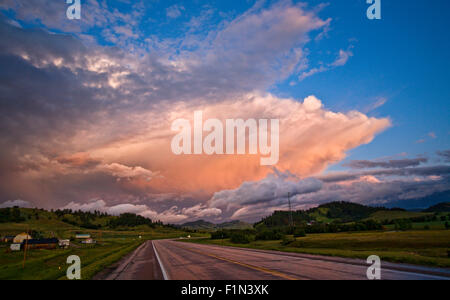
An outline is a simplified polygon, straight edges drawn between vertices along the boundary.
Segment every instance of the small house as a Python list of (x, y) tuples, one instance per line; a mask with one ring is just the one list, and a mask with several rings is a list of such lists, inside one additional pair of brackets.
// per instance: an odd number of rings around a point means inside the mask
[(21, 244), (11, 244), (10, 246), (10, 250), (13, 251), (20, 251), (21, 249)]
[(96, 241), (91, 238), (89, 238), (81, 242), (83, 244), (96, 244)]
[(65, 248), (66, 249), (70, 247), (70, 240), (59, 240), (59, 245), (61, 248)]
[(14, 237), (13, 242), (15, 244), (20, 244), (24, 241), (28, 239), (28, 240), (32, 239), (32, 237), (26, 233), (21, 233)]
[(55, 238), (50, 238), (52, 239), (36, 239), (26, 240), (22, 242), (22, 248), (25, 249), (29, 250), (34, 249), (55, 249), (57, 248), (59, 244), (59, 240)]

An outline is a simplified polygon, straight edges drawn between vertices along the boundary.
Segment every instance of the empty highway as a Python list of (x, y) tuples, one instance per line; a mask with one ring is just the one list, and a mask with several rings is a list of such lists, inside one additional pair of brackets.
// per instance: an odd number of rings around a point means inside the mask
[[(188, 243), (170, 240), (147, 241), (133, 253), (124, 259), (119, 265), (106, 279), (113, 280), (248, 280), (367, 280), (366, 273), (369, 266), (365, 261), (361, 260), (338, 258), (301, 254), (226, 247)], [(382, 263), (381, 277), (385, 280), (450, 280), (450, 271), (446, 269), (431, 268), (389, 263)]]

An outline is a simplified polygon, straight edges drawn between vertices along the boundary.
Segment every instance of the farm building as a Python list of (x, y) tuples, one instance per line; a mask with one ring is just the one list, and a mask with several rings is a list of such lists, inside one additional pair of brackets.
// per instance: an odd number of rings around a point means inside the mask
[(70, 246), (70, 240), (59, 240), (59, 246), (63, 248), (69, 248)]
[(86, 244), (96, 244), (96, 241), (91, 238), (87, 239), (81, 242), (81, 243)]
[(53, 239), (36, 239), (26, 240), (22, 242), (22, 248), (25, 249), (29, 250), (34, 249), (55, 249), (57, 248), (59, 244), (59, 240), (55, 238), (51, 238)]
[(4, 236), (1, 241), (5, 243), (12, 243), (15, 237), (16, 236)]
[(11, 244), (10, 247), (11, 251), (20, 251), (21, 249), (21, 244)]
[(24, 241), (28, 239), (28, 240), (32, 239), (32, 237), (26, 233), (21, 233), (14, 237), (13, 242), (13, 243), (17, 244), (21, 244)]
[(91, 237), (91, 235), (89, 234), (76, 234), (76, 239), (90, 239)]

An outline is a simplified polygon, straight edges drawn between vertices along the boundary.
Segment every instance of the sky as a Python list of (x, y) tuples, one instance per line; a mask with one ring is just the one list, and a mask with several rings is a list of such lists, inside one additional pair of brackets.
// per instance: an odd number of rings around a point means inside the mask
[[(201, 219), (218, 223), (233, 220), (255, 222), (277, 210), (286, 210), (288, 192), (295, 209), (304, 209), (332, 201), (349, 201), (370, 205), (401, 206), (407, 208), (425, 207), (433, 197), (450, 191), (450, 133), (448, 104), (450, 99), (450, 39), (448, 31), (450, 21), (443, 12), (450, 10), (449, 1), (381, 1), (381, 20), (368, 20), (366, 13), (369, 6), (365, 0), (331, 1), (260, 1), (246, 0), (222, 1), (111, 1), (81, 0), (81, 19), (69, 20), (65, 14), (69, 5), (62, 0), (0, 0), (0, 207), (12, 206), (98, 210), (113, 214), (131, 212), (168, 223), (180, 223)], [(170, 148), (173, 133), (171, 123), (178, 118), (193, 119), (194, 111), (203, 111), (205, 118), (230, 119), (280, 119), (280, 160), (275, 166), (261, 166), (256, 155), (175, 155)]]

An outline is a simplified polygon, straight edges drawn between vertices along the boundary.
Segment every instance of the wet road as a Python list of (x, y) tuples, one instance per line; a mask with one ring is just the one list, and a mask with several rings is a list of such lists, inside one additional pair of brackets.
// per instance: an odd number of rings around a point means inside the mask
[[(136, 250), (134, 254), (126, 259), (117, 270), (112, 273), (107, 279), (122, 279), (159, 280), (163, 279), (176, 280), (367, 280), (366, 272), (369, 266), (365, 261), (361, 260), (317, 256), (311, 255), (279, 252), (195, 244), (168, 240), (161, 240), (146, 243)], [(415, 280), (450, 279), (450, 270), (388, 263), (382, 263), (381, 277), (385, 280)]]

